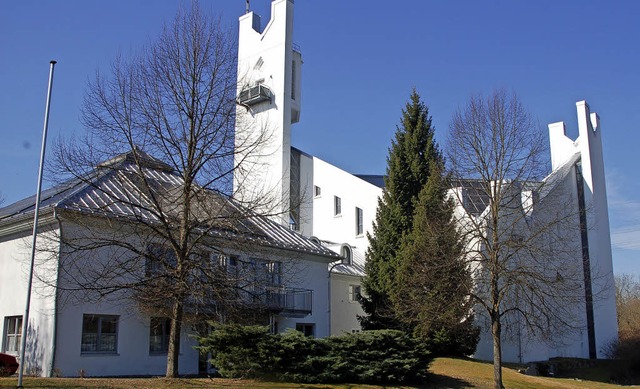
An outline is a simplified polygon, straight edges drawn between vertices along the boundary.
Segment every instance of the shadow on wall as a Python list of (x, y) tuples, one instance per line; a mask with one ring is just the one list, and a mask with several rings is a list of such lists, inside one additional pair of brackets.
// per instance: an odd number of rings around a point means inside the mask
[(42, 362), (44, 358), (44, 351), (39, 342), (39, 329), (34, 327), (30, 324), (27, 330), (27, 339), (26, 348), (27, 352), (25, 358), (24, 374), (31, 376), (42, 376)]

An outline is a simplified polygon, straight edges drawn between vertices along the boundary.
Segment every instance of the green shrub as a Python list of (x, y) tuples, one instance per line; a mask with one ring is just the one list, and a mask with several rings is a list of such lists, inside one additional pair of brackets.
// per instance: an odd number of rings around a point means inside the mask
[(212, 330), (208, 336), (199, 338), (200, 345), (198, 348), (201, 353), (211, 353), (210, 363), (215, 366), (221, 376), (227, 378), (262, 378), (265, 373), (265, 368), (274, 363), (272, 352), (276, 341), (274, 335), (269, 334), (268, 327), (258, 326), (244, 326), (233, 324), (229, 325), (214, 325)]
[(400, 331), (386, 330), (368, 331), (323, 339), (312, 339), (296, 331), (289, 331), (281, 335), (269, 335), (266, 327), (229, 325), (216, 326), (209, 336), (199, 339), (201, 352), (211, 352), (211, 362), (223, 377), (241, 377), (262, 378), (267, 377), (296, 382), (324, 382), (331, 383), (340, 382), (363, 383), (403, 383), (423, 381), (427, 372), (427, 366), (431, 359), (426, 343), (420, 342)]

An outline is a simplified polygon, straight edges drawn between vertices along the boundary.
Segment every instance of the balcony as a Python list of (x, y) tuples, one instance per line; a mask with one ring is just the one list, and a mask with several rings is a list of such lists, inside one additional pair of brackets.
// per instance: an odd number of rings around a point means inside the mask
[(287, 317), (303, 317), (312, 313), (312, 290), (296, 288), (281, 287), (279, 288), (267, 289), (265, 296), (265, 302), (268, 309), (278, 312), (281, 315)]
[(262, 84), (259, 84), (246, 88), (240, 92), (237, 99), (237, 103), (244, 106), (248, 107), (267, 101), (271, 101), (273, 94), (269, 88)]

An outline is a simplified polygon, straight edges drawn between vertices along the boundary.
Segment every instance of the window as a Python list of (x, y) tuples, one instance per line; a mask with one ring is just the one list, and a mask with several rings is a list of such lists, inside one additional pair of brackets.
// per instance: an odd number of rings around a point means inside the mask
[(171, 328), (171, 320), (168, 318), (152, 317), (150, 321), (149, 350), (149, 354), (166, 354), (168, 351), (170, 328)]
[(292, 62), (292, 75), (291, 92), (291, 96), (292, 100), (296, 100), (296, 96), (295, 92), (296, 90), (297, 76), (296, 62), (294, 59)]
[(341, 198), (337, 196), (334, 196), (334, 216), (337, 216), (341, 214)]
[(358, 302), (358, 299), (361, 293), (361, 286), (359, 285), (349, 285), (349, 302)]
[(352, 252), (350, 246), (346, 245), (343, 245), (341, 249), (341, 254), (343, 258), (342, 261), (343, 264), (347, 264), (350, 265), (352, 261)]
[(145, 259), (145, 273), (146, 277), (157, 276), (169, 273), (171, 269), (175, 268), (177, 261), (175, 253), (173, 250), (160, 244), (149, 244), (147, 248), (147, 255)]
[(81, 353), (117, 353), (117, 348), (118, 316), (106, 315), (83, 314)]
[(22, 321), (22, 316), (15, 316), (11, 317), (5, 317), (5, 329), (4, 346), (3, 348), (4, 352), (11, 354), (19, 354), (20, 349), (21, 345)]
[(275, 261), (265, 262), (266, 273), (267, 277), (267, 284), (274, 286), (278, 286), (282, 284), (282, 263)]
[(363, 210), (360, 208), (356, 207), (356, 235), (362, 235), (364, 231), (363, 228)]
[(321, 196), (321, 187), (318, 186), (314, 186), (314, 197), (318, 197)]
[(311, 323), (296, 323), (296, 330), (302, 332), (305, 336), (310, 337), (314, 337), (315, 335), (315, 324)]

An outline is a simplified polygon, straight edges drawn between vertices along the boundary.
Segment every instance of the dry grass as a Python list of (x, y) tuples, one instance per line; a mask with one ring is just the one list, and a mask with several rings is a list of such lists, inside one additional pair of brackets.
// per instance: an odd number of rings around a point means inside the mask
[[(37, 378), (26, 377), (24, 383), (25, 388), (99, 388), (122, 389), (137, 388), (141, 389), (178, 388), (192, 389), (203, 388), (227, 388), (285, 389), (289, 388), (320, 389), (353, 389), (357, 388), (368, 389), (383, 388), (383, 386), (364, 385), (291, 384), (287, 383), (244, 380), (197, 378), (174, 379), (156, 378)], [(467, 360), (444, 358), (438, 358), (432, 364), (429, 369), (432, 374), (430, 382), (420, 387), (433, 388), (493, 388), (492, 376), (493, 372), (491, 364)], [(570, 379), (535, 377), (526, 376), (506, 367), (503, 371), (504, 383), (507, 388), (534, 389), (556, 388), (560, 389), (583, 388), (623, 388), (621, 386), (590, 381), (581, 381)], [(17, 383), (16, 376), (7, 378), (0, 378), (0, 388), (15, 388)], [(410, 388), (406, 386), (385, 386), (384, 388)]]

